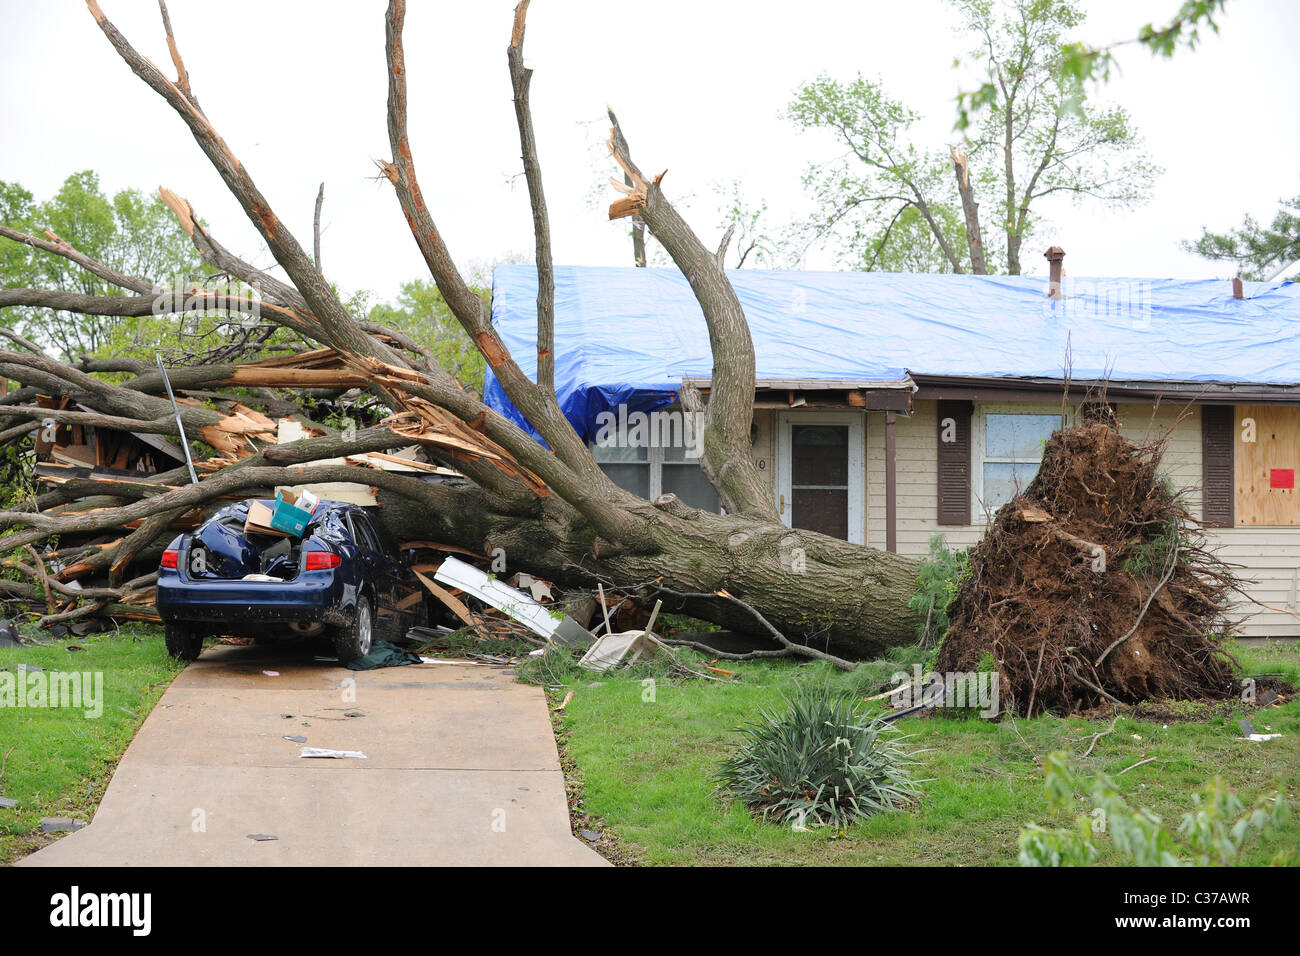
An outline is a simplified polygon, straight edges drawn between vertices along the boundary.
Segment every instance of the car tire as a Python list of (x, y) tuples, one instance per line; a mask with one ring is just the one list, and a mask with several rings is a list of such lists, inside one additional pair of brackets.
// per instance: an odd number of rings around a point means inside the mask
[(203, 636), (178, 624), (166, 624), (164, 631), (165, 645), (171, 656), (181, 661), (192, 662), (200, 656), (203, 646)]
[(368, 597), (360, 596), (358, 601), (353, 621), (349, 626), (334, 628), (332, 636), (335, 651), (340, 663), (344, 664), (367, 655), (373, 646), (374, 638), (374, 619), (372, 606)]

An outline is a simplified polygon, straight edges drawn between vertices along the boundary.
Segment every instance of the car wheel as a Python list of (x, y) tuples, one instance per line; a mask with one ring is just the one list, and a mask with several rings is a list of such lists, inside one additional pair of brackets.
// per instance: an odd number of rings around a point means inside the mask
[(341, 663), (345, 664), (351, 661), (369, 654), (373, 645), (374, 635), (373, 615), (370, 600), (363, 596), (358, 599), (354, 620), (350, 626), (335, 629), (333, 639), (336, 655)]
[(197, 659), (202, 651), (203, 641), (203, 636), (177, 624), (167, 624), (164, 631), (165, 644), (169, 653), (176, 659), (189, 662)]

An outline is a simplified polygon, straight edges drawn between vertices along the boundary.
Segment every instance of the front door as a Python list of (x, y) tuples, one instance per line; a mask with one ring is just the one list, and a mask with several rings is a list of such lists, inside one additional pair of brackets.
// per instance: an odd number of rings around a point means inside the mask
[(782, 412), (778, 417), (777, 483), (778, 509), (783, 522), (791, 527), (819, 532), (855, 543), (864, 543), (865, 429), (863, 412)]

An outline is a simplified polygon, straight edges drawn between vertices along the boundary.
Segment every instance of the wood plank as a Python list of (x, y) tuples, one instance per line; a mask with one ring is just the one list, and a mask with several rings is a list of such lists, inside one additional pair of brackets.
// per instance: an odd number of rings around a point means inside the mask
[(413, 572), (423, 585), (462, 621), (467, 626), (482, 638), (488, 636), (471, 615), (466, 605), (448, 591), (421, 572), (413, 569)]
[(397, 608), (401, 610), (406, 610), (418, 604), (423, 598), (423, 593), (419, 591), (413, 591), (397, 602)]
[(407, 471), (442, 474), (456, 474), (453, 471), (432, 463), (410, 459), (379, 452), (370, 452), (347, 457), (348, 462), (362, 462), (375, 464), (383, 470), (398, 472)]
[(276, 491), (287, 489), (299, 495), (304, 490), (308, 490), (321, 499), (354, 504), (364, 507), (373, 507), (379, 504), (376, 491), (370, 486), (359, 483), (343, 482), (312, 482), (288, 486), (277, 486)]

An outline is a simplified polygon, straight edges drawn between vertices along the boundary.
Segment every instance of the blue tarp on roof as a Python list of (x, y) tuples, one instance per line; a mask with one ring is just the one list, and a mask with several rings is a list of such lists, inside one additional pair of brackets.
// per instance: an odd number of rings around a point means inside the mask
[[(1107, 279), (1067, 278), (1064, 300), (1048, 299), (1046, 277), (740, 270), (728, 272), (746, 315), (755, 347), (758, 380), (809, 379), (902, 384), (911, 375), (1061, 378), (1068, 346), (1072, 378), (1122, 381), (1300, 385), (1300, 283), (1246, 283), (1244, 299), (1233, 299), (1229, 280)], [(655, 411), (671, 404), (684, 377), (710, 377), (712, 364), (706, 325), (688, 282), (678, 270), (599, 267), (555, 268), (555, 384), (561, 407), (582, 436), (594, 438), (597, 413), (626, 404), (629, 411)], [(532, 265), (499, 266), (494, 270), (493, 321), (516, 361), (530, 378), (536, 375), (536, 271)], [(487, 404), (527, 427), (489, 370), (484, 392)]]

